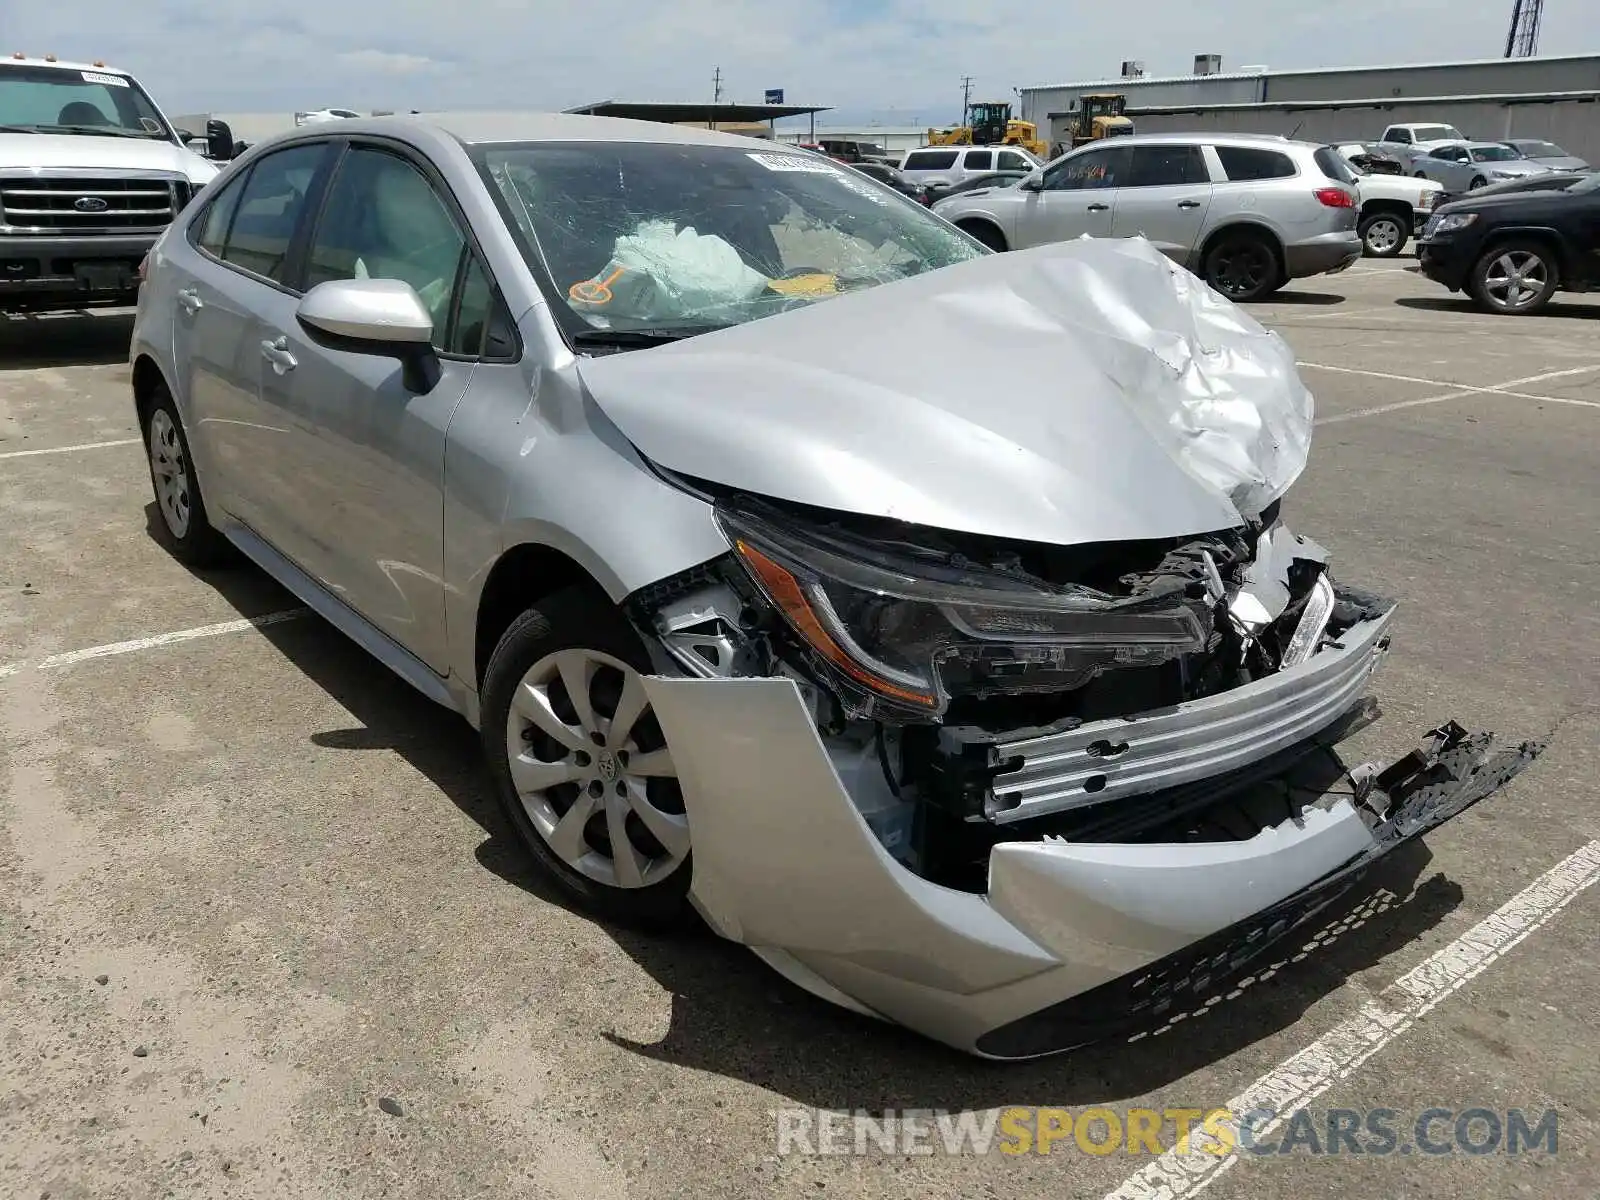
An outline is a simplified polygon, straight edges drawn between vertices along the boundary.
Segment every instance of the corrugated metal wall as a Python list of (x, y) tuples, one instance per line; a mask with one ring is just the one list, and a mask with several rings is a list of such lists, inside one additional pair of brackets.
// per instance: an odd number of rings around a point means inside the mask
[(1559, 100), (1546, 102), (1508, 104), (1494, 101), (1450, 101), (1411, 105), (1404, 103), (1342, 106), (1336, 109), (1297, 109), (1268, 105), (1195, 112), (1133, 114), (1138, 132), (1211, 131), (1252, 132), (1292, 135), (1309, 140), (1344, 138), (1374, 140), (1392, 123), (1437, 121), (1452, 124), (1469, 137), (1492, 140), (1515, 136), (1544, 137), (1600, 167), (1600, 105), (1591, 100)]
[[(1543, 93), (1600, 89), (1600, 55), (1566, 59), (1519, 59), (1422, 67), (1353, 69), (1348, 71), (1277, 72), (1267, 75), (1264, 99), (1267, 103), (1301, 100), (1373, 99), (1381, 97)], [(1151, 107), (1167, 106), (1164, 101)]]

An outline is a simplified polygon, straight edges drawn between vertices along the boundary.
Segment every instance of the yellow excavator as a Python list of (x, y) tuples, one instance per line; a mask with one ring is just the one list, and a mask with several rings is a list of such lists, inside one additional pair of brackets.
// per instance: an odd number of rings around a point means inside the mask
[(1132, 134), (1135, 130), (1133, 121), (1124, 115), (1126, 98), (1123, 94), (1113, 93), (1083, 94), (1071, 132), (1071, 145), (1075, 147), (1107, 137)]
[(1017, 146), (1040, 158), (1046, 155), (1049, 146), (1039, 138), (1036, 125), (1032, 122), (1012, 118), (1012, 105), (1006, 102), (974, 102), (968, 105), (965, 124), (954, 128), (928, 128), (926, 138), (928, 146), (975, 145), (979, 146), (1000, 145)]

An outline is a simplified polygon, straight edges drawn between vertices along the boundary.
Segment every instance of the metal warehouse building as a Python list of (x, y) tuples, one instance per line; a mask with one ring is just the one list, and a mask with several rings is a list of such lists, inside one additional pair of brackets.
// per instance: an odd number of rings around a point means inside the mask
[(1123, 78), (1021, 88), (1021, 117), (1034, 122), (1052, 144), (1066, 135), (1082, 94), (1120, 91), (1138, 131), (1221, 130), (1290, 134), (1309, 139), (1376, 139), (1389, 123), (1432, 121), (1451, 124), (1472, 138), (1542, 137), (1600, 165), (1600, 53), (1413, 65), (1274, 71), (1258, 66), (1223, 73), (1218, 55), (1198, 55), (1192, 75), (1145, 77), (1139, 63), (1125, 63)]

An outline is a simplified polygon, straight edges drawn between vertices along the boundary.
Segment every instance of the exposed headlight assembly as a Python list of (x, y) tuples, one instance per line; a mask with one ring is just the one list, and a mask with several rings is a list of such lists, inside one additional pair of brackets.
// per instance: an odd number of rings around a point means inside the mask
[(1454, 213), (1436, 217), (1432, 233), (1438, 234), (1447, 233), (1468, 227), (1478, 219), (1478, 213)]
[(1089, 589), (1051, 590), (1001, 572), (969, 566), (934, 555), (914, 557), (858, 539), (742, 508), (718, 505), (718, 517), (751, 581), (815, 660), (828, 672), (848, 710), (858, 717), (897, 715), (902, 720), (937, 722), (954, 696), (1067, 690), (1079, 687), (1107, 668), (1160, 662), (1205, 649), (1212, 626), (1207, 601), (1170, 596), (1122, 599)]

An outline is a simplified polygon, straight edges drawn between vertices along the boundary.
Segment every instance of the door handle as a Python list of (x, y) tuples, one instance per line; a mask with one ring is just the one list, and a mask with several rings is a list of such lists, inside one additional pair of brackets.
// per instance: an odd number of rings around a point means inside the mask
[(296, 357), (287, 349), (287, 337), (280, 337), (275, 341), (263, 340), (261, 344), (262, 355), (272, 365), (275, 372), (281, 376), (298, 365)]
[(1102, 212), (1109, 211), (1109, 206), (1102, 203), (1092, 203), (1087, 206), (1087, 212)]
[(1200, 202), (1192, 200), (1183, 200), (1178, 203), (1179, 209), (1195, 209), (1201, 207)]
[(183, 289), (177, 292), (177, 302), (191, 315), (197, 312), (204, 306), (200, 298), (198, 292), (193, 289)]

